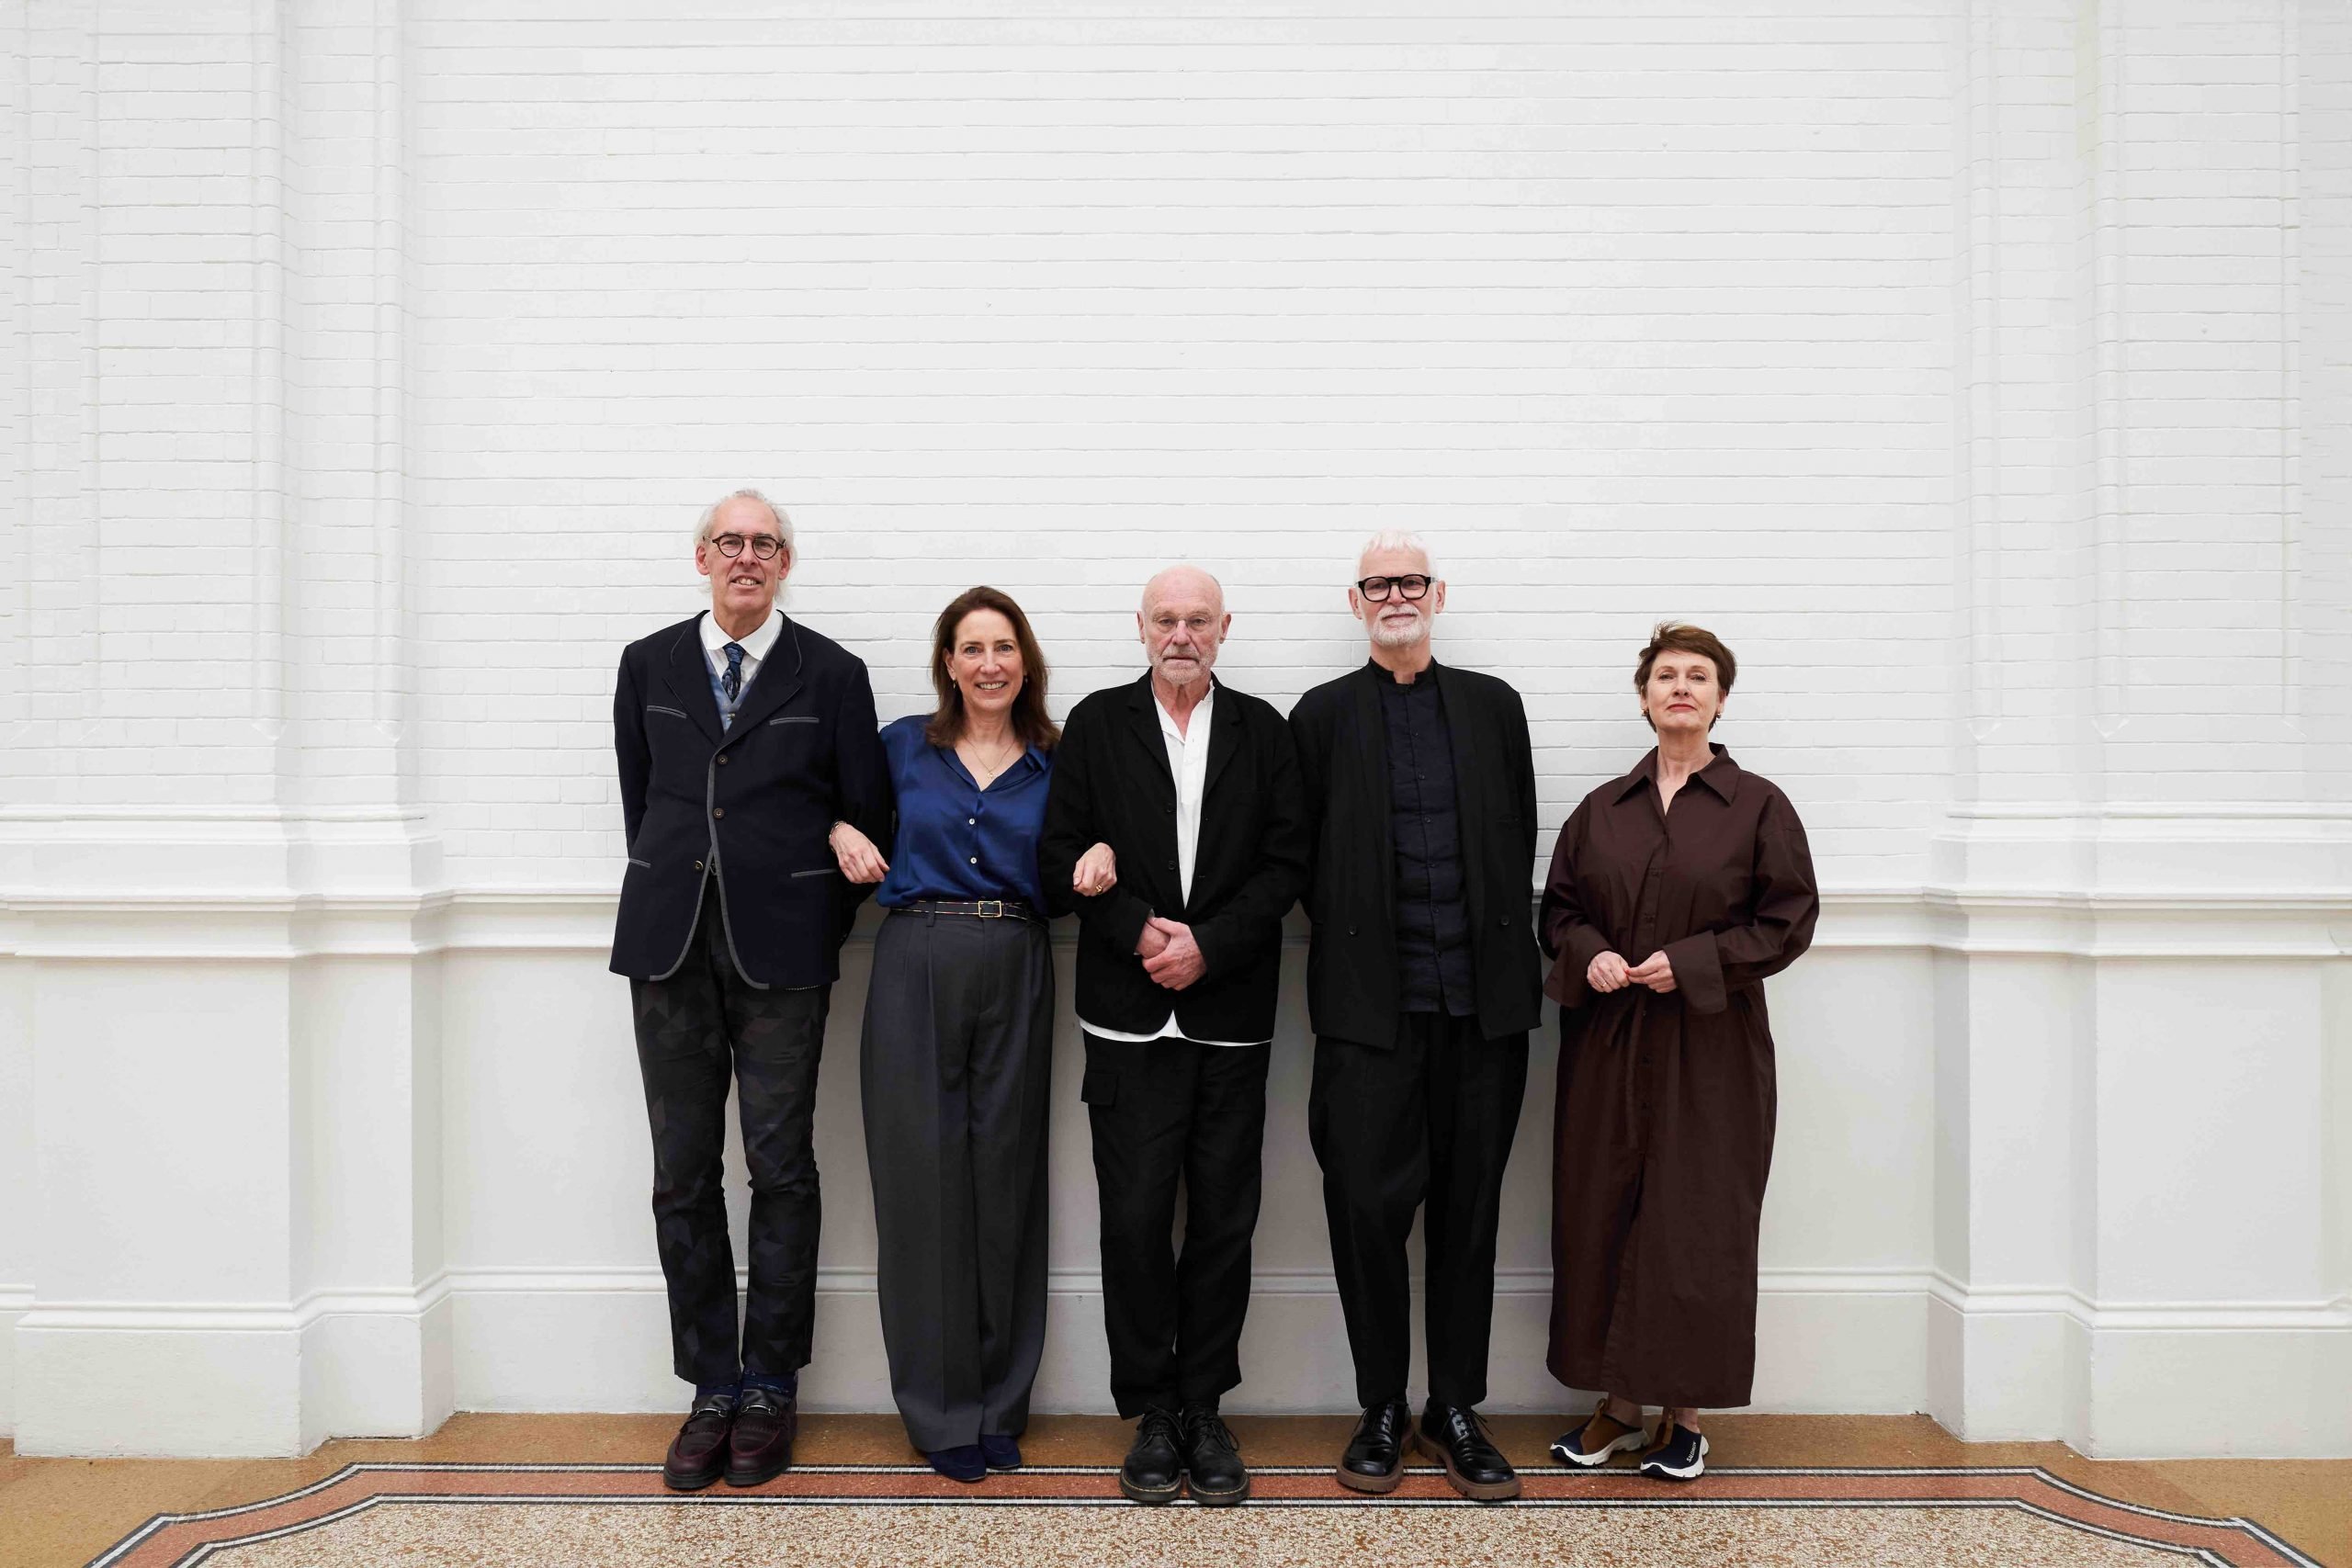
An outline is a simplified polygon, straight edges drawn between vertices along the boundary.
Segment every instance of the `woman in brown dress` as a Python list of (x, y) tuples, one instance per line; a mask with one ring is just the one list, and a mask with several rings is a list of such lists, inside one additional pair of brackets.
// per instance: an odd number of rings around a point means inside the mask
[(1605, 1392), (1594, 1414), (1551, 1446), (1561, 1462), (1591, 1468), (1645, 1442), (1643, 1405), (1664, 1406), (1657, 1438), (1641, 1456), (1644, 1474), (1690, 1480), (1704, 1470), (1698, 1409), (1747, 1404), (1754, 1360), (1758, 1234), (1776, 1121), (1774, 1056), (1761, 981), (1789, 965), (1810, 944), (1819, 904), (1804, 829), (1785, 795), (1707, 739), (1736, 676), (1731, 650), (1702, 628), (1664, 623), (1641, 654), (1634, 685), (1658, 745), (1628, 773), (1589, 794), (1560, 830), (1540, 918), (1544, 946), (1556, 956), (1545, 988), (1563, 1009), (1555, 1136), (1554, 1288), (1547, 1365), (1564, 1385)]

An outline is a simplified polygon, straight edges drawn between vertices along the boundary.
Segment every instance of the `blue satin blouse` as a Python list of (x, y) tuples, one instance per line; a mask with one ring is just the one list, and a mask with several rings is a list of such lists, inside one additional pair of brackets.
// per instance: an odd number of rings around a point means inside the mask
[(1033, 745), (985, 790), (978, 789), (962, 761), (949, 749), (933, 748), (924, 738), (927, 716), (910, 716), (884, 726), (880, 733), (897, 797), (898, 829), (888, 856), (891, 867), (876, 894), (877, 904), (893, 908), (922, 898), (953, 900), (1023, 899), (1043, 912), (1044, 902), (1037, 860), (1051, 768), (1050, 756)]

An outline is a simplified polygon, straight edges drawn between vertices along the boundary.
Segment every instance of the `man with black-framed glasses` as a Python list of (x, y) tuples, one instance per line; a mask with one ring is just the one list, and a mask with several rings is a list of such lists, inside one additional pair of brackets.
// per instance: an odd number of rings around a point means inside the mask
[[(1521, 696), (1498, 678), (1438, 663), (1430, 649), (1434, 621), (1447, 599), (1425, 546), (1411, 534), (1382, 533), (1363, 548), (1347, 602), (1366, 628), (1370, 657), (1363, 668), (1307, 692), (1292, 710), (1314, 855), (1306, 905), (1312, 922), (1307, 991), (1317, 1045), (1308, 1112), (1363, 1416), (1334, 1472), (1350, 1488), (1385, 1494), (1400, 1483), (1408, 1441), (1440, 1462), (1458, 1492), (1482, 1501), (1517, 1495), (1519, 1478), (1487, 1435), (1475, 1407), (1485, 1397), (1500, 1190), (1525, 1089), (1528, 1032), (1539, 1021), (1543, 964), (1532, 921), (1536, 804), (1532, 750)], [(1408, 1235), (1424, 1204), (1429, 1394), (1416, 1431), (1407, 1394), (1410, 1350)]]
[[(828, 840), (840, 822), (887, 843), (893, 803), (868, 675), (861, 660), (775, 608), (776, 594), (796, 561), (790, 520), (763, 495), (744, 489), (707, 508), (695, 536), (695, 563), (711, 583), (710, 609), (630, 645), (622, 654), (613, 716), (628, 852), (610, 968), (630, 979), (636, 1038), (652, 1136), (656, 1240), (667, 1288), (675, 1374), (695, 1387), (693, 1407), (664, 1458), (663, 1481), (674, 1490), (761, 1483), (789, 1465), (797, 1427), (797, 1371), (809, 1360), (820, 1211), (811, 1125), (818, 1068), (840, 947), (867, 886), (842, 878)], [(721, 1181), (725, 1106), (734, 1086), (752, 1189), (748, 1232), (749, 1282), (739, 1335), (733, 1254)]]

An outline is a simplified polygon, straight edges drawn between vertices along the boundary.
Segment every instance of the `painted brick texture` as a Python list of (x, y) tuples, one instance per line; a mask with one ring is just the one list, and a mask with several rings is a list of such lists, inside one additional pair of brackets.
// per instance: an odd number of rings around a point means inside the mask
[[(606, 719), (617, 648), (698, 603), (686, 542), (698, 506), (735, 483), (759, 482), (795, 512), (804, 547), (790, 607), (868, 657), (885, 716), (921, 706), (930, 615), (970, 581), (996, 581), (1033, 611), (1062, 705), (1133, 670), (1133, 592), (1158, 563), (1190, 557), (1225, 576), (1238, 617), (1225, 672), (1279, 703), (1362, 657), (1340, 595), (1358, 541), (1378, 526), (1419, 528), (1453, 586), (1441, 653), (1507, 674), (1527, 694), (1549, 821), (1646, 744), (1627, 691), (1632, 652), (1661, 615), (1713, 626), (1743, 657), (1724, 740), (1801, 802), (1833, 886), (1916, 886), (1951, 800), (2293, 801), (2343, 791), (2342, 599), (2344, 522), (2305, 503), (2302, 463), (2342, 444), (2302, 399), (2307, 375), (2341, 376), (2343, 245), (2307, 243), (2345, 209), (2324, 6), (1889, 3), (1483, 7), (1476, 17), (1399, 5), (940, 7), (692, 4), (592, 17), (559, 3), (307, 0), (283, 7), (10, 0), (6, 236), (13, 360), (0, 425), (17, 476), (4, 790), (25, 806), (424, 812), (460, 886), (609, 886), (619, 852)], [(2298, 164), (2311, 134), (2335, 135), (2325, 179)]]

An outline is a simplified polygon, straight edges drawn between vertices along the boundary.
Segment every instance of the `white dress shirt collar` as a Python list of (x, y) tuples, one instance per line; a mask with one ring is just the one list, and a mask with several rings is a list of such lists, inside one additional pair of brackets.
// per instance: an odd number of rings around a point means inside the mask
[(768, 656), (781, 633), (783, 619), (781, 611), (772, 610), (767, 620), (749, 636), (730, 639), (709, 611), (704, 612), (699, 624), (699, 635), (714, 674), (723, 672), (727, 663), (723, 650), (731, 639), (745, 649), (746, 680)]

